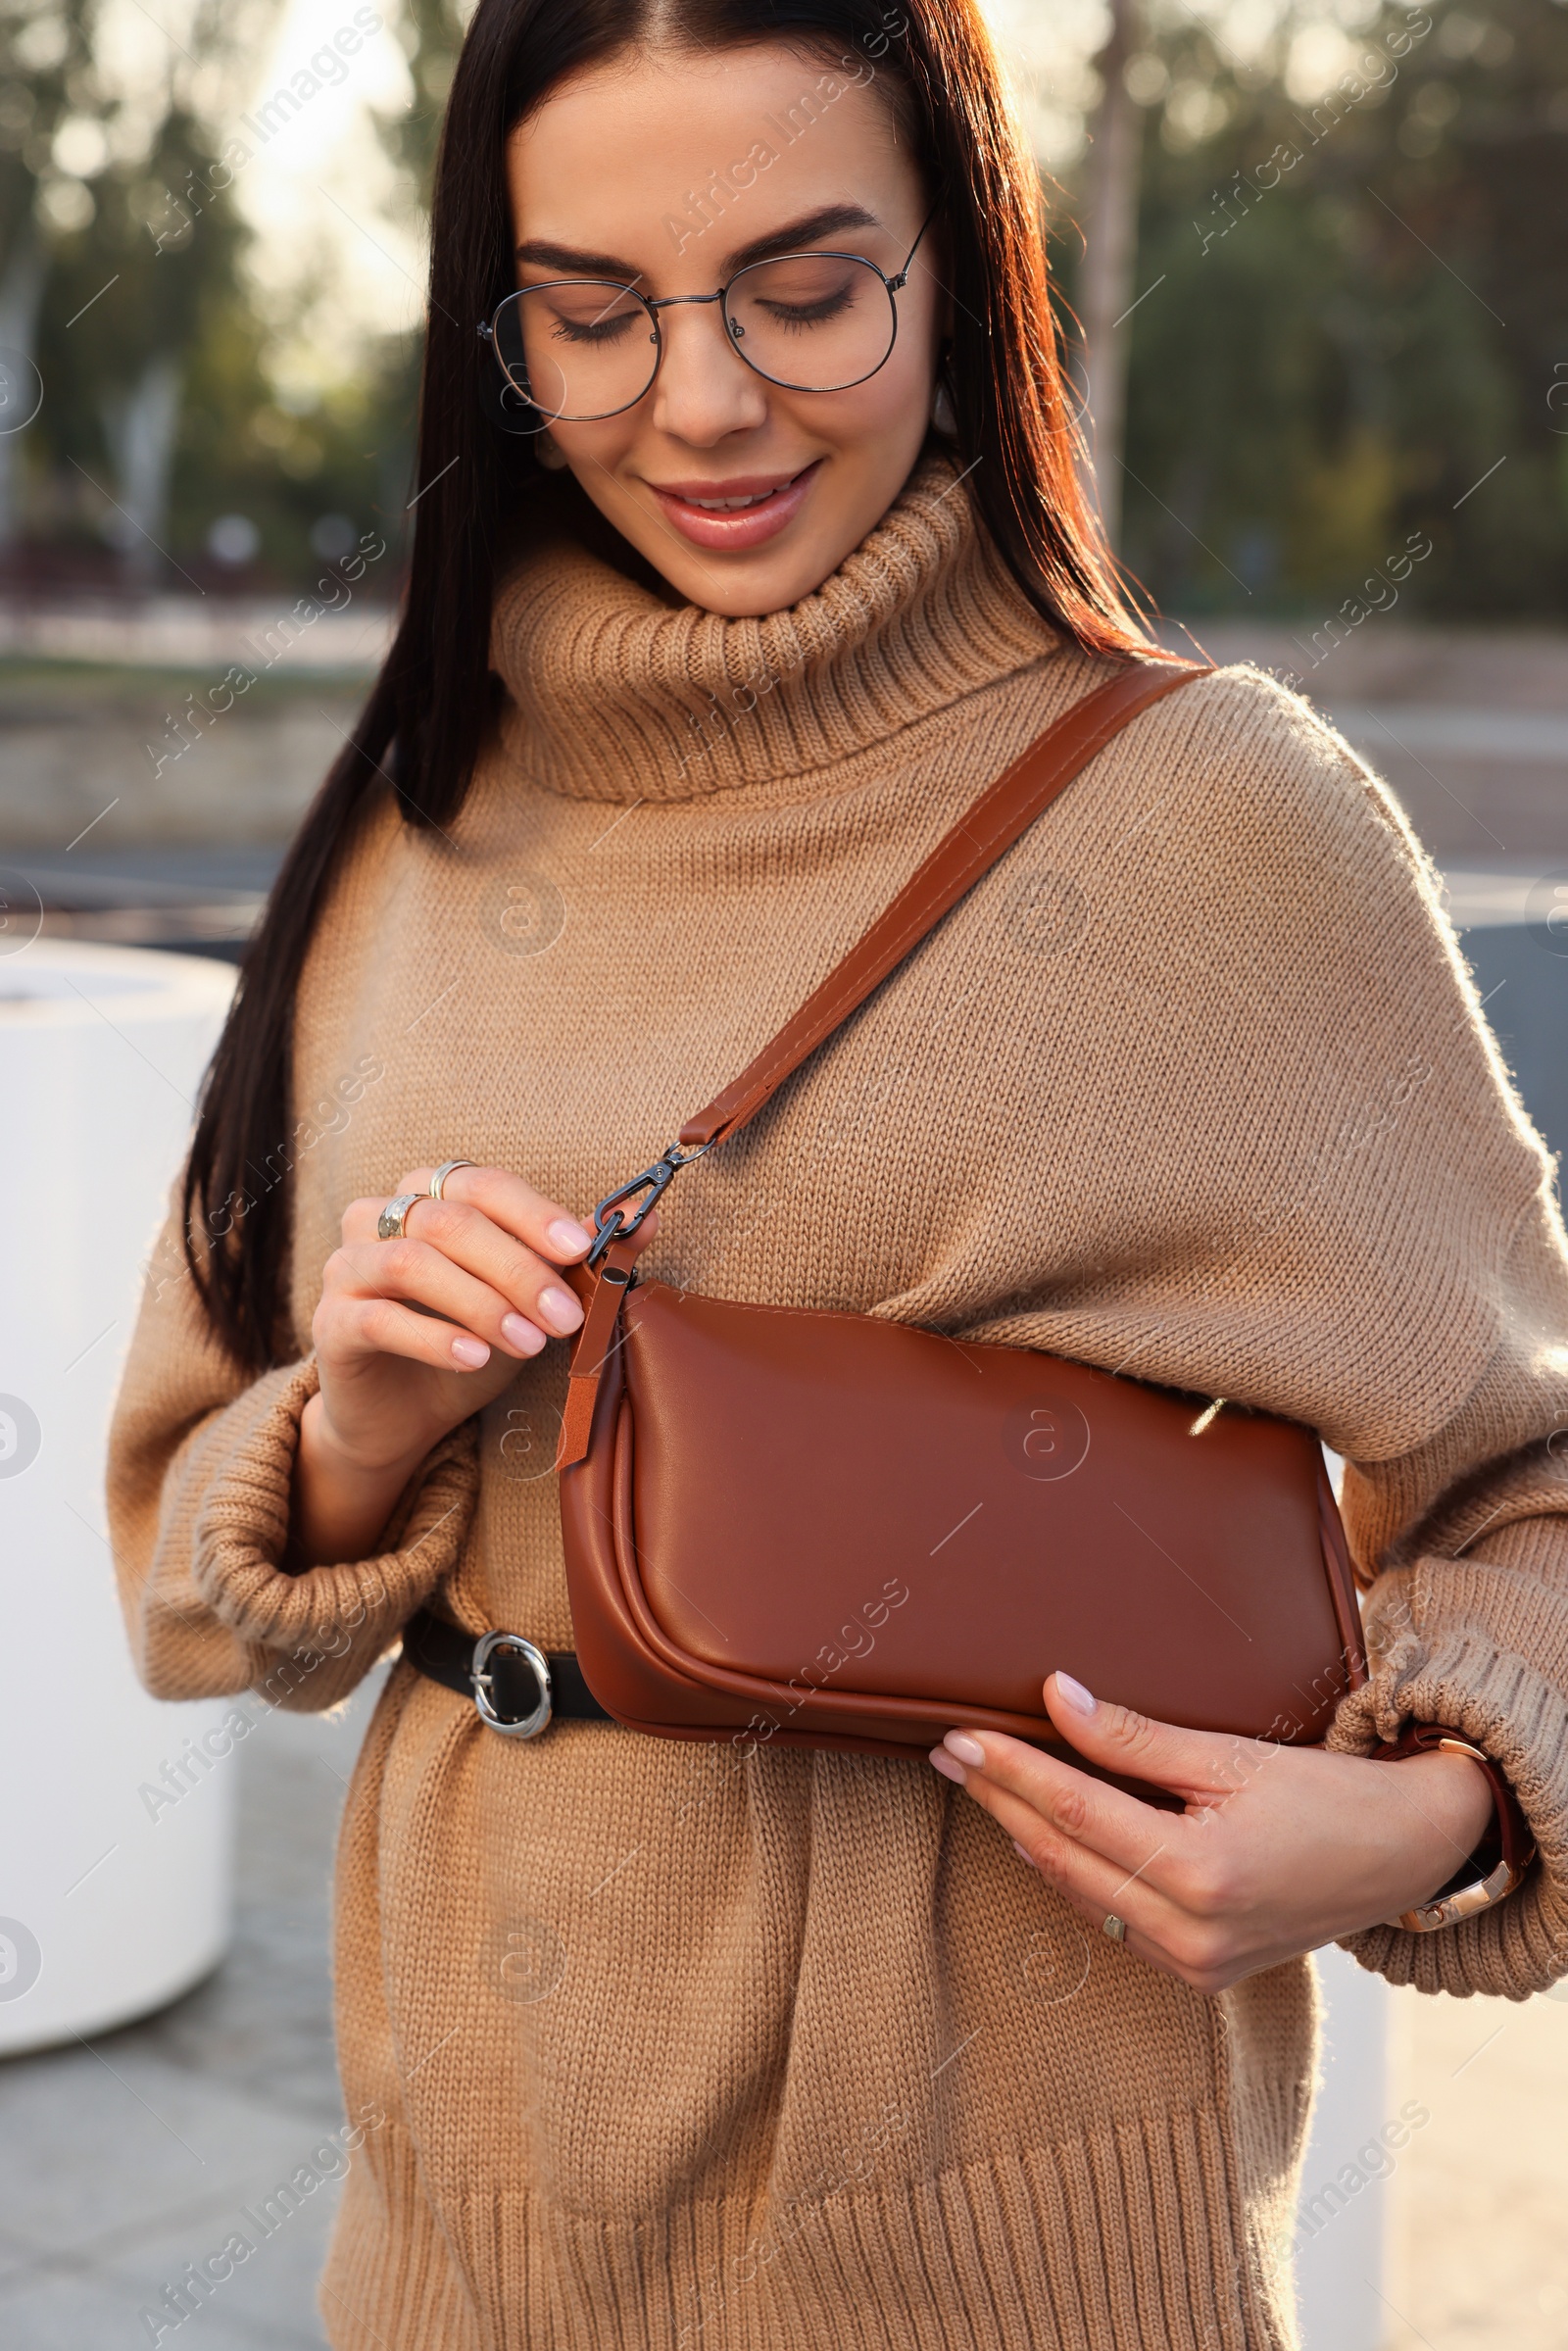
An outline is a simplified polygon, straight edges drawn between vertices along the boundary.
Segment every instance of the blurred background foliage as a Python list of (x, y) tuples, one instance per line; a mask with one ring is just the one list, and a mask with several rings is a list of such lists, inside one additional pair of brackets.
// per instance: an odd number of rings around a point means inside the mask
[(1283, 39), (1266, 67), (1242, 68), (1190, 19), (1128, 67), (1134, 96), (1146, 99), (1137, 287), (1130, 352), (1123, 542), (1127, 560), (1168, 609), (1315, 612), (1414, 540), (1434, 547), (1408, 581), (1409, 606), (1435, 615), (1504, 616), (1568, 612), (1568, 9), (1550, 0), (1459, 0), (1428, 10), (1379, 6), (1343, 45), (1343, 73), (1313, 100), (1290, 96)]
[[(0, 563), (20, 584), (237, 587), (304, 583), (372, 517), (403, 514), (411, 459), (418, 350), (405, 333), (360, 342), (349, 369), (306, 388), (278, 377), (277, 330), (248, 268), (256, 235), (234, 196), (246, 162), (263, 141), (240, 125), (250, 71), (280, 15), (276, 0), (196, 0), (176, 38), (152, 29), (153, 78), (128, 94), (105, 69), (92, 0), (42, 6), (0, 0), (0, 395), (24, 408), (47, 386), (35, 422), (0, 440)], [(433, 150), (437, 110), (419, 126), (411, 119), (379, 124), (390, 149), (409, 158), (406, 203), (416, 209)]]
[[(1568, 7), (1557, 0), (1443, 0), (1428, 10), (1375, 0), (1300, 0), (1266, 14), (1243, 54), (1182, 0), (1149, 0), (1122, 80), (1139, 111), (1142, 161), (1135, 309), (1130, 318), (1122, 543), (1127, 564), (1167, 611), (1316, 616), (1418, 539), (1432, 547), (1403, 584), (1406, 612), (1484, 618), (1568, 613)], [(417, 340), (403, 330), (359, 339), (350, 365), (313, 385), (276, 367), (278, 321), (256, 292), (253, 240), (223, 160), (250, 85), (243, 77), (277, 21), (277, 0), (197, 0), (132, 102), (104, 63), (93, 0), (0, 0), (0, 391), (15, 417), (37, 374), (49, 393), (27, 429), (0, 434), (0, 559), (15, 583), (146, 587), (301, 585), (368, 522), (397, 543), (409, 488)], [(447, 0), (385, 8), (408, 64), (411, 101), (376, 116), (377, 134), (410, 221), (422, 207), (464, 13)], [(1049, 204), (1064, 306), (1079, 273), (1081, 160), (1062, 165)]]

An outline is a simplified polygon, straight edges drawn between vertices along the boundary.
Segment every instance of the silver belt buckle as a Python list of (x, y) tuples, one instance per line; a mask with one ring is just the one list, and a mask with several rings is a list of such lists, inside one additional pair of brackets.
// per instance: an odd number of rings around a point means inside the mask
[[(490, 1631), (476, 1641), (470, 1673), (474, 1688), (474, 1703), (481, 1720), (501, 1736), (530, 1739), (540, 1736), (550, 1724), (553, 1712), (553, 1682), (545, 1654), (525, 1637), (508, 1631)], [(503, 1646), (523, 1657), (535, 1675), (540, 1692), (538, 1703), (527, 1716), (507, 1721), (496, 1712), (490, 1694), (492, 1678), (488, 1669), (494, 1650)]]

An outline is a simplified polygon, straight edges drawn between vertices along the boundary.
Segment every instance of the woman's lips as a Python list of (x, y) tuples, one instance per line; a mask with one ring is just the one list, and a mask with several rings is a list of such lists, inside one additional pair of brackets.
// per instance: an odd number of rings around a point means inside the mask
[[(707, 550), (722, 552), (748, 551), (766, 542), (785, 529), (801, 510), (820, 465), (821, 459), (780, 483), (776, 477), (743, 477), (711, 481), (686, 481), (673, 485), (650, 484), (664, 515), (688, 541)], [(726, 512), (697, 501), (714, 502), (745, 497), (757, 502)]]

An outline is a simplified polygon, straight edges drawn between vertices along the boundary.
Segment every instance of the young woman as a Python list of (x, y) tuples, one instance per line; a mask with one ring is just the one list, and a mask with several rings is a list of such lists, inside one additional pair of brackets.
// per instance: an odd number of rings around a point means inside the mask
[[(1309, 1949), (1337, 1937), (1396, 1983), (1524, 1996), (1562, 1965), (1568, 1479), (1549, 1439), (1568, 1414), (1568, 1265), (1544, 1152), (1509, 1093), (1416, 845), (1385, 792), (1301, 702), (1250, 669), (1184, 685), (1122, 734), (730, 1151), (688, 1176), (652, 1261), (719, 1296), (858, 1311), (1052, 1351), (1298, 1418), (1347, 1456), (1347, 1521), (1377, 1627), (1375, 1670), (1321, 1750), (1264, 1749), (1134, 1719), (1038, 1662), (1054, 1720), (1083, 1758), (1174, 1789), (1186, 1809), (1160, 1811), (1004, 1737), (956, 1734), (923, 1765), (796, 1749), (714, 1769), (716, 1751), (571, 1718), (523, 1742), (406, 1659), (382, 1690), (343, 1826), (337, 1954), (341, 2062), (351, 2114), (376, 2116), (349, 2180), (322, 2301), (339, 2351), (808, 2351), (847, 2346), (1264, 2351), (1292, 2340), (1287, 2244), (1314, 2056)], [(552, 1459), (588, 1213), (791, 1013), (981, 788), (1057, 714), (1146, 646), (1095, 532), (1048, 314), (1035, 182), (972, 0), (480, 0), (454, 82), (437, 191), (416, 549), (397, 645), (282, 873), (213, 1072), (178, 1210), (151, 1284), (118, 1415), (112, 1502), (129, 1624), (148, 1686), (172, 1697), (255, 1688), (303, 1709), (331, 1705), (394, 1646), (415, 1610), (571, 1650)], [(1390, 1924), (1463, 1870), (1494, 1813), (1487, 1772), (1462, 1751), (1368, 1759), (1410, 1720), (1451, 1726), (1507, 1775), (1544, 1856), (1517, 1892), (1436, 1934)]]

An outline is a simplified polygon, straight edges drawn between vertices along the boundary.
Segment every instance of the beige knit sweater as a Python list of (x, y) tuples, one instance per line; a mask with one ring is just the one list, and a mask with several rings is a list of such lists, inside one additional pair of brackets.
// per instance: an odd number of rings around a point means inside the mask
[[(400, 1667), (381, 1697), (346, 1808), (338, 1903), (339, 2049), (350, 2109), (386, 2112), (351, 2173), (322, 2305), (339, 2351), (1271, 2351), (1294, 2340), (1286, 2243), (1314, 2057), (1311, 1976), (1302, 1961), (1203, 1998), (1086, 1931), (983, 1816), (921, 1763), (692, 1746), (584, 1723), (507, 1742), (457, 1696)], [(676, 1187), (651, 1266), (719, 1296), (861, 1310), (1043, 1348), (1300, 1417), (1348, 1459), (1346, 1514), (1382, 1632), (1382, 1663), (1336, 1730), (1354, 1748), (1412, 1713), (1459, 1725), (1504, 1763), (1540, 1836), (1544, 1867), (1502, 1908), (1432, 1938), (1375, 1929), (1355, 1952), (1398, 1983), (1522, 1996), (1556, 1977), (1568, 1946), (1568, 1464), (1545, 1442), (1568, 1418), (1568, 1264), (1543, 1151), (1507, 1088), (1419, 852), (1387, 794), (1309, 709), (1263, 675), (1230, 669), (1162, 703), (1113, 745), (742, 1139)], [(570, 1646), (551, 1454), (565, 1367), (558, 1345), (430, 1458), (373, 1560), (279, 1574), (313, 1305), (344, 1202), (448, 1154), (512, 1165), (579, 1210), (647, 1161), (805, 996), (975, 793), (1100, 672), (1033, 616), (977, 532), (949, 469), (929, 460), (886, 519), (817, 594), (760, 621), (669, 607), (574, 546), (528, 558), (498, 601), (493, 659), (515, 699), (450, 837), (372, 810), (338, 885), (299, 1001), (293, 1313), (300, 1362), (247, 1385), (207, 1340), (171, 1238), (155, 1261), (113, 1441), (112, 1516), (130, 1636), (149, 1687), (171, 1697), (256, 1688), (303, 1709), (337, 1701), (432, 1597), (473, 1632), (498, 1624)]]

